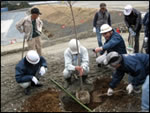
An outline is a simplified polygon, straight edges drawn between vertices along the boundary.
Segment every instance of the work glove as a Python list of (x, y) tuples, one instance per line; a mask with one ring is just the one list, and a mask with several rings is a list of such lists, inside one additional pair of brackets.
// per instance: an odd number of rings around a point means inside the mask
[(129, 28), (129, 32), (132, 33), (133, 31), (133, 29), (131, 28)]
[(145, 50), (148, 46), (148, 37), (145, 37), (144, 39), (144, 43), (143, 48), (145, 48)]
[(148, 37), (145, 37), (144, 40), (147, 44), (148, 41)]
[(96, 28), (94, 26), (93, 28), (93, 32), (96, 32)]
[(129, 95), (133, 90), (133, 85), (130, 83), (126, 88), (126, 89), (128, 92)]
[(42, 77), (46, 72), (47, 68), (46, 69), (43, 65), (40, 69), (39, 73)]
[(32, 80), (37, 86), (38, 82), (38, 81), (36, 77), (34, 76), (33, 76)]
[(133, 31), (131, 34), (131, 36), (135, 37), (136, 35), (137, 34)]
[(111, 88), (109, 88), (107, 92), (107, 96), (112, 96), (113, 94), (113, 89)]
[(129, 27), (129, 31), (132, 37), (133, 35), (133, 38), (136, 34), (131, 27), (130, 29)]

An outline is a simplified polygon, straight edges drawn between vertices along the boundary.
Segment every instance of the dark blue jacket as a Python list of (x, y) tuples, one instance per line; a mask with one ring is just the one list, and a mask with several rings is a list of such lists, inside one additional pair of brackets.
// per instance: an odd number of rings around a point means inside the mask
[(127, 53), (125, 43), (123, 39), (120, 34), (119, 34), (114, 30), (113, 29), (113, 33), (109, 40), (106, 40), (106, 41), (103, 46), (102, 45), (103, 51), (100, 53), (103, 54), (107, 49), (107, 53), (112, 52), (110, 51), (115, 51), (119, 53), (120, 54), (126, 54)]
[(33, 76), (35, 76), (36, 72), (40, 69), (41, 66), (47, 67), (47, 64), (45, 59), (43, 59), (45, 58), (41, 56), (40, 59), (39, 63), (34, 65), (31, 64), (27, 61), (25, 57), (17, 64), (15, 70), (16, 68), (16, 73), (15, 77), (17, 82), (20, 83), (27, 82), (31, 81)]
[(147, 12), (144, 17), (143, 22), (144, 27), (145, 25), (145, 30), (144, 28), (145, 32), (145, 37), (148, 37), (149, 39), (149, 12)]
[(109, 84), (109, 85), (111, 88), (115, 88), (117, 84), (121, 81), (124, 76), (125, 73), (127, 73), (134, 77), (137, 77), (135, 78), (131, 81), (133, 86), (137, 86), (143, 84), (146, 78), (146, 77), (149, 73), (149, 55), (147, 54), (135, 53), (137, 54), (124, 54), (122, 55), (123, 59), (121, 63), (121, 66), (117, 69), (113, 75), (112, 81)]

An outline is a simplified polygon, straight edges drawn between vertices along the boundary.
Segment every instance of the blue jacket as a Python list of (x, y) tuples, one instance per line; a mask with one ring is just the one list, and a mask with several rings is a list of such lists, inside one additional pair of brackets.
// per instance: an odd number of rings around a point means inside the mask
[(149, 39), (149, 10), (145, 15), (143, 20), (143, 24), (145, 27), (144, 31), (145, 33), (145, 37), (148, 37)]
[(131, 81), (133, 86), (137, 86), (143, 84), (146, 78), (146, 77), (149, 73), (149, 55), (147, 54), (135, 53), (137, 54), (124, 54), (122, 55), (123, 59), (121, 63), (121, 66), (117, 69), (116, 70), (114, 74), (113, 75), (112, 81), (109, 84), (109, 85), (111, 88), (115, 88), (117, 84), (121, 81), (124, 76), (125, 73), (127, 73), (134, 77), (136, 77)]
[(47, 67), (47, 64), (45, 59), (41, 56), (40, 55), (40, 60), (38, 64), (34, 65), (30, 64), (26, 59), (25, 57), (17, 64), (15, 70), (16, 68), (16, 73), (15, 77), (17, 82), (20, 83), (27, 82), (31, 81), (33, 76), (35, 76), (36, 72), (40, 69), (41, 66)]
[(103, 51), (100, 53), (103, 54), (107, 49), (107, 53), (114, 51), (118, 52), (120, 54), (126, 54), (127, 53), (125, 43), (123, 39), (120, 34), (119, 34), (114, 30), (113, 29), (113, 33), (109, 40), (106, 40), (106, 41), (103, 46), (102, 45)]

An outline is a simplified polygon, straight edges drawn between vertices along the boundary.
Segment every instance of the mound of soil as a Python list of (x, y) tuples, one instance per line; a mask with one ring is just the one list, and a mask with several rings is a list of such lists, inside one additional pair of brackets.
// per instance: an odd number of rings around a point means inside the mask
[[(39, 8), (41, 12), (43, 12), (41, 16), (40, 17), (41, 19), (46, 20), (47, 20), (47, 22), (51, 23), (64, 25), (67, 26), (73, 26), (71, 11), (69, 6), (52, 5), (51, 5), (42, 5), (38, 6), (34, 6)], [(82, 24), (83, 23), (89, 20), (94, 18), (94, 15), (97, 9), (89, 8), (74, 8), (73, 6), (73, 11), (76, 23), (76, 25)]]
[(38, 93), (37, 94), (32, 96), (27, 99), (22, 107), (22, 112), (60, 112), (62, 111), (60, 105), (61, 105), (59, 99), (59, 92), (54, 89), (50, 89), (49, 87), (49, 89), (42, 92)]
[[(72, 17), (71, 11), (69, 6), (51, 5), (40, 5), (36, 6), (33, 6), (39, 8), (42, 14), (40, 17), (42, 20), (44, 24), (43, 29), (44, 27), (44, 31), (43, 32), (49, 37), (47, 38), (51, 38), (51, 39), (63, 37), (74, 34), (74, 31)], [(92, 35), (89, 35), (93, 33), (93, 36), (96, 36), (96, 34), (92, 32), (93, 26), (93, 21), (95, 14), (99, 9), (93, 8), (87, 8), (73, 7), (73, 10), (75, 21), (77, 32), (78, 33), (84, 32), (90, 36)], [(113, 28), (120, 27), (124, 25), (123, 16), (122, 12), (120, 11), (109, 11), (111, 15), (112, 23)], [(84, 37), (83, 35), (82, 37)], [(119, 18), (116, 18), (117, 17)]]

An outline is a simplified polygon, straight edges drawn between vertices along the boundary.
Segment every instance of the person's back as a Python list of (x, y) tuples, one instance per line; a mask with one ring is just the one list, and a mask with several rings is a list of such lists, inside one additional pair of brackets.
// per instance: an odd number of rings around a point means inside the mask
[(116, 69), (116, 71), (113, 76), (115, 78), (113, 78), (111, 83), (110, 84), (110, 85), (113, 89), (116, 85), (117, 84), (120, 82), (125, 74), (126, 73), (130, 75), (131, 77), (135, 77), (137, 78), (128, 82), (132, 82), (133, 85), (136, 86), (143, 84), (143, 83), (146, 78), (146, 77), (149, 73), (149, 56), (148, 54), (134, 53), (132, 54), (123, 54), (122, 57), (122, 62), (120, 62), (121, 66)]
[[(131, 94), (133, 90), (134, 93), (140, 93), (140, 87), (138, 86), (142, 85), (142, 90), (141, 107), (142, 111), (149, 111), (149, 55), (147, 54), (136, 53), (134, 54), (121, 54), (123, 55), (116, 53), (118, 52), (110, 52), (106, 57), (104, 61), (105, 63), (105, 65), (109, 65), (117, 70), (113, 73), (112, 80), (109, 84), (109, 89), (108, 87), (107, 94), (108, 96), (112, 96), (114, 91), (113, 91), (115, 87), (117, 87), (125, 74), (126, 73), (131, 74), (128, 76), (128, 84), (126, 88), (128, 94)], [(130, 79), (129, 77), (131, 76), (134, 78)]]

